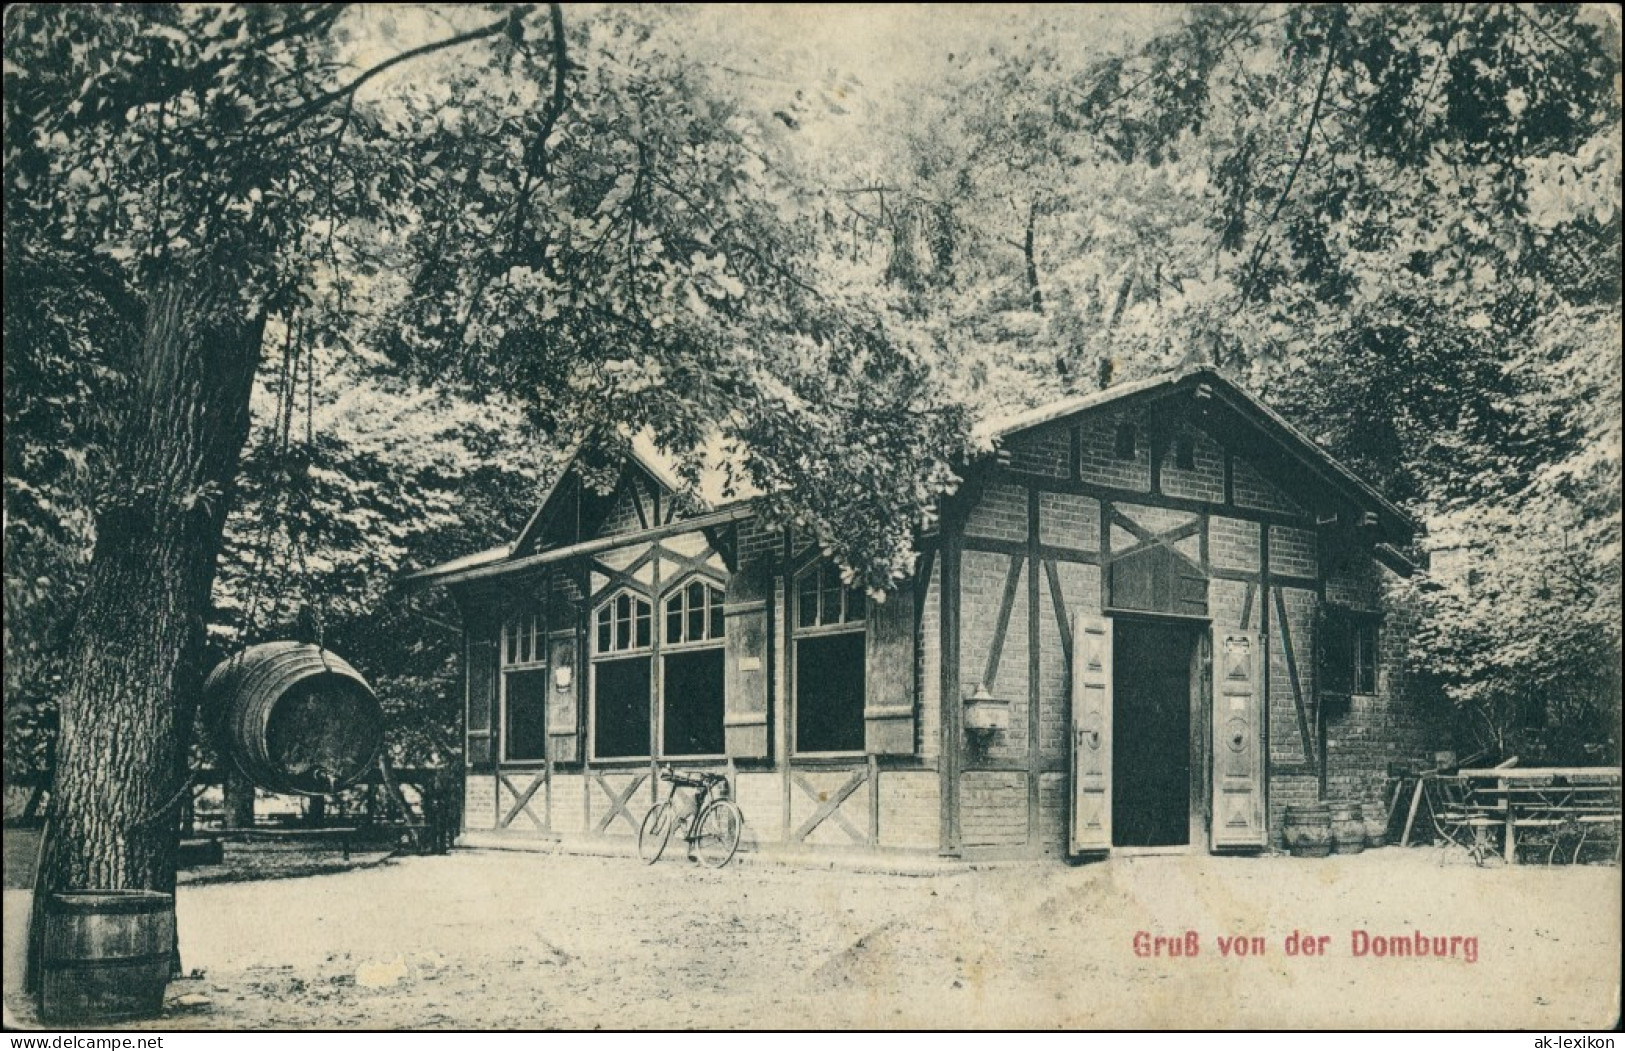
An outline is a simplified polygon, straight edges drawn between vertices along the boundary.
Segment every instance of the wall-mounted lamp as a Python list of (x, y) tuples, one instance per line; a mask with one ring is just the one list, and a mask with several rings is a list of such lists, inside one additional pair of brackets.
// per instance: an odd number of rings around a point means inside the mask
[(995, 731), (1008, 730), (1010, 701), (995, 698), (988, 689), (986, 683), (978, 685), (972, 695), (965, 700), (964, 723), (966, 730), (981, 734), (990, 734)]

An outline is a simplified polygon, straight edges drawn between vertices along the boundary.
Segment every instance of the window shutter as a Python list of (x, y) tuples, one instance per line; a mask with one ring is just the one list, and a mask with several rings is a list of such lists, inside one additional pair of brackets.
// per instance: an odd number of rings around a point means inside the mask
[(915, 614), (911, 587), (891, 592), (884, 602), (867, 602), (865, 689), (865, 751), (877, 755), (912, 755), (915, 751), (916, 697)]
[(1112, 843), (1112, 799), (1113, 623), (1108, 619), (1075, 613), (1072, 624), (1073, 651), (1071, 677), (1071, 699), (1073, 742), (1071, 759), (1072, 773), (1072, 799), (1069, 845), (1070, 853), (1108, 851)]
[[(549, 673), (547, 715), (549, 757), (553, 763), (574, 763), (580, 760), (579, 703), (580, 671), (577, 667), (576, 636), (574, 631), (552, 633), (549, 639), (548, 668)], [(568, 680), (561, 689), (559, 680), (561, 675), (568, 675)]]
[(726, 611), (724, 736), (726, 755), (737, 758), (759, 758), (768, 756), (769, 645), (769, 602), (772, 586), (772, 577), (760, 566), (737, 571), (730, 577), (726, 595)]
[(465, 618), (466, 730), (465, 764), (469, 770), (483, 770), (491, 768), (495, 753), (495, 731), (494, 714), (497, 702), (498, 652), (500, 624), (489, 618), (471, 615)]
[(1215, 626), (1214, 630), (1213, 789), (1212, 847), (1217, 848), (1261, 847), (1266, 844), (1263, 808), (1262, 662), (1265, 658), (1259, 633)]

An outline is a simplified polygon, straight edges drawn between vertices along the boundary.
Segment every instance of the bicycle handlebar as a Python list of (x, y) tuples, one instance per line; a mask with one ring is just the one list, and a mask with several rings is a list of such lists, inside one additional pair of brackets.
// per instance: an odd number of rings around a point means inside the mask
[(712, 786), (727, 780), (725, 776), (706, 772), (702, 772), (695, 774), (680, 774), (668, 766), (661, 769), (660, 779), (685, 787), (700, 788)]

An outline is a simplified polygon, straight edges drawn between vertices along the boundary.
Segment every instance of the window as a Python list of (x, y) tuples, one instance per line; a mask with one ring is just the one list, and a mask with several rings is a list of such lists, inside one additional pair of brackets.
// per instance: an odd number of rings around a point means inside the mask
[(668, 646), (722, 639), (724, 634), (724, 592), (719, 588), (696, 579), (675, 590), (666, 601), (666, 634), (663, 642)]
[(1326, 691), (1345, 694), (1375, 694), (1377, 689), (1378, 632), (1379, 619), (1377, 615), (1340, 610), (1328, 610), (1325, 623), (1325, 643), (1323, 650), (1322, 685)]
[(796, 581), (795, 656), (796, 681), (795, 748), (800, 753), (863, 751), (864, 745), (865, 643), (864, 621), (867, 601), (862, 590), (845, 586), (835, 565), (824, 562), (808, 568)]
[(661, 723), (661, 753), (667, 757), (717, 755), (724, 753), (724, 671), (725, 597), (722, 589), (700, 578), (691, 578), (675, 587), (664, 601), (663, 665)]
[(1182, 434), (1175, 439), (1175, 469), (1191, 471), (1195, 469), (1195, 441), (1191, 436)]
[(503, 625), (503, 642), (501, 650), (501, 662), (504, 667), (546, 663), (546, 629), (545, 618), (541, 612), (532, 611), (509, 618)]
[(628, 592), (622, 591), (598, 609), (596, 616), (596, 653), (603, 654), (649, 648), (651, 644), (651, 603)]
[[(593, 614), (593, 756), (602, 759), (621, 758), (718, 756), (724, 753), (724, 691), (725, 595), (722, 588), (697, 575), (677, 582), (660, 602), (657, 622), (654, 603), (626, 589), (603, 602)], [(660, 661), (659, 712), (652, 714), (655, 662)]]
[(598, 758), (621, 758), (642, 757), (650, 754), (650, 697), (652, 686), (652, 603), (625, 589), (607, 599), (595, 612), (593, 684), (594, 723), (593, 755)]
[(502, 667), (501, 736), (501, 758), (508, 762), (540, 761), (546, 757), (547, 649), (545, 616), (539, 611), (532, 610), (509, 617), (503, 624), (500, 657)]
[(1121, 423), (1116, 427), (1114, 447), (1115, 456), (1119, 459), (1131, 460), (1135, 458), (1137, 439), (1136, 428), (1133, 423)]

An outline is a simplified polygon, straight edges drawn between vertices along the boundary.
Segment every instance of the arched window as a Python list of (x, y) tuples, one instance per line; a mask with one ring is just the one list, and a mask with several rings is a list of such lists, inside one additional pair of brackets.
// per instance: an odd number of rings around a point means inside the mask
[(604, 601), (594, 612), (593, 709), (593, 755), (597, 758), (624, 758), (648, 756), (650, 752), (650, 701), (652, 685), (652, 663), (650, 652), (653, 642), (651, 601), (625, 588)]
[(724, 670), (725, 598), (723, 590), (702, 576), (692, 576), (677, 583), (663, 600), (665, 630), (662, 639), (662, 701), (660, 713), (660, 748), (662, 756), (683, 757), (721, 755), (724, 751)]
[(794, 632), (795, 690), (794, 748), (797, 753), (861, 752), (864, 747), (865, 649), (865, 620), (867, 601), (861, 589), (844, 586), (837, 566), (824, 560), (806, 568), (796, 579)]

